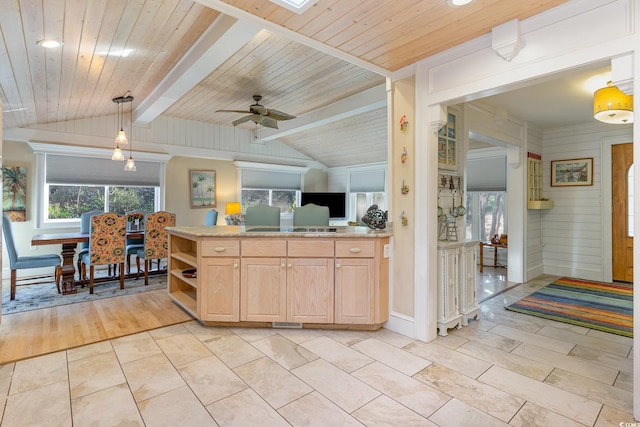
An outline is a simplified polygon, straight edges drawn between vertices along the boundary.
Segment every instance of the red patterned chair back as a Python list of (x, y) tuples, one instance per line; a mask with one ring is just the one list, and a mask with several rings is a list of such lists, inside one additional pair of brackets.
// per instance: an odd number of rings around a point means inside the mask
[(93, 265), (101, 265), (123, 263), (125, 259), (126, 218), (113, 213), (107, 213), (91, 217), (90, 240), (89, 244), (90, 262)]
[(160, 259), (168, 257), (168, 233), (165, 228), (175, 226), (176, 218), (175, 214), (163, 211), (159, 211), (151, 214), (147, 214), (145, 220), (145, 236), (144, 243), (145, 259)]

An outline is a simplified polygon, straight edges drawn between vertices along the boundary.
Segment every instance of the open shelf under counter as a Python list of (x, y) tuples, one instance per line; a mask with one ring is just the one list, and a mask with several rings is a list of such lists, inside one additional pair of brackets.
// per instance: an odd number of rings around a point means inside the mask
[(180, 252), (176, 252), (171, 255), (173, 259), (181, 261), (195, 268), (197, 267), (197, 257), (195, 253)]

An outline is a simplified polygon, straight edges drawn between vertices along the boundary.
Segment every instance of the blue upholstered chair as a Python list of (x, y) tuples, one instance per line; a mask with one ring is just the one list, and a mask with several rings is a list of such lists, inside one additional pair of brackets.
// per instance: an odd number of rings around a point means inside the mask
[(217, 223), (218, 216), (218, 212), (216, 209), (212, 209), (207, 212), (204, 223), (204, 225), (211, 225), (215, 226)]
[(310, 203), (294, 209), (293, 220), (293, 226), (328, 226), (330, 218), (329, 208), (326, 206), (320, 206)]
[[(125, 242), (126, 271), (129, 275), (131, 271), (131, 256), (136, 255), (138, 250), (142, 249), (144, 246), (144, 238), (127, 238)], [(128, 231), (135, 222), (130, 220), (133, 214), (141, 214), (138, 216), (142, 216), (141, 229), (144, 230), (144, 223), (145, 213), (141, 211), (132, 211), (125, 214), (127, 221), (126, 223)]]
[(245, 221), (245, 226), (280, 226), (280, 208), (262, 204), (255, 206), (246, 208)]
[(32, 256), (20, 256), (15, 245), (11, 219), (8, 214), (4, 213), (2, 226), (5, 240), (5, 246), (7, 250), (11, 272), (10, 293), (10, 299), (14, 300), (16, 295), (17, 281), (17, 269), (30, 269), (46, 267), (55, 267), (54, 274), (54, 278), (59, 293), (60, 293), (61, 263), (61, 257), (56, 254), (48, 254)]
[[(90, 221), (91, 217), (96, 215), (100, 215), (105, 212), (101, 210), (92, 210), (81, 214), (80, 227), (80, 232), (87, 233), (90, 231)], [(77, 269), (79, 277), (79, 280), (85, 280), (81, 272), (82, 257), (88, 252), (89, 248), (89, 242), (82, 242), (78, 245), (77, 262)]]

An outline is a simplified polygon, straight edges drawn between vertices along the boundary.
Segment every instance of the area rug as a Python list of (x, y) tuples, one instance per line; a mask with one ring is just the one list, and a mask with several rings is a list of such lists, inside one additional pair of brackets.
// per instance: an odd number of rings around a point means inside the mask
[(562, 322), (586, 327), (623, 336), (632, 337), (633, 333), (633, 284), (623, 283), (604, 283), (563, 277), (528, 296), (504, 308), (508, 310)]
[(15, 300), (10, 301), (10, 286), (7, 280), (3, 281), (2, 290), (2, 315), (44, 308), (48, 308), (56, 306), (126, 295), (167, 288), (167, 274), (149, 276), (149, 284), (145, 286), (143, 277), (137, 280), (133, 278), (125, 280), (125, 289), (120, 289), (119, 280), (96, 283), (94, 287), (94, 294), (89, 294), (88, 284), (85, 288), (78, 286), (75, 294), (62, 295), (58, 293), (54, 282), (22, 286), (18, 286)]

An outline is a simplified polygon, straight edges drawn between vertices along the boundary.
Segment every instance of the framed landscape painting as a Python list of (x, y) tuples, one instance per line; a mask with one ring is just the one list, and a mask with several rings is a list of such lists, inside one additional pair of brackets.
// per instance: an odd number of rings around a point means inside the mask
[(216, 175), (215, 171), (194, 170), (190, 170), (190, 200), (191, 208), (209, 208), (216, 207)]
[(13, 222), (21, 222), (26, 221), (26, 203), (27, 173), (25, 167), (15, 166), (2, 166), (3, 195), (3, 211), (9, 215)]
[(574, 159), (551, 161), (551, 186), (589, 186), (593, 185), (593, 158), (582, 158), (580, 159)]

